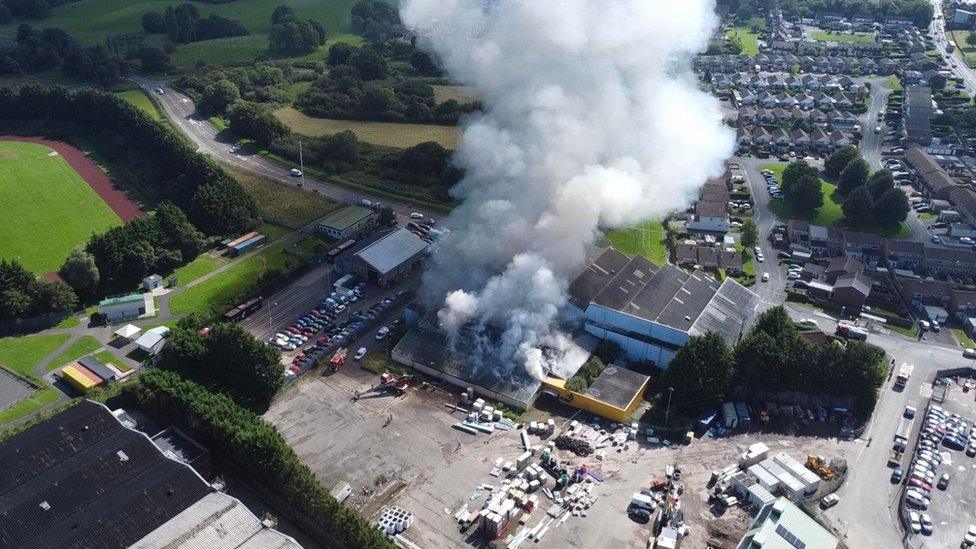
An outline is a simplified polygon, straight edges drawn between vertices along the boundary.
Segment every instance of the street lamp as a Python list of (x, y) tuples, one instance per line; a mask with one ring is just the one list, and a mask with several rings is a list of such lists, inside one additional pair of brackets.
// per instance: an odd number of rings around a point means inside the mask
[(668, 425), (670, 408), (672, 396), (674, 391), (674, 387), (668, 387), (668, 395), (669, 393), (668, 401), (666, 409), (665, 423), (665, 427), (669, 426)]

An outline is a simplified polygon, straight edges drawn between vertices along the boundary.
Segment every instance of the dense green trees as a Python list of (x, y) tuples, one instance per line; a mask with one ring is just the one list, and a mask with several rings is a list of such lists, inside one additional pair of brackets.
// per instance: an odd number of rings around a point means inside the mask
[(324, 545), (343, 547), (367, 547), (377, 549), (393, 549), (394, 545), (366, 520), (351, 509), (338, 503), (299, 458), (275, 428), (256, 414), (240, 406), (227, 396), (214, 393), (174, 372), (151, 368), (141, 376), (137, 383), (127, 384), (120, 398), (138, 405), (186, 430), (205, 446), (237, 466), (252, 480), (279, 495), (295, 512), (303, 515), (333, 536), (335, 540), (322, 540)]
[(41, 280), (17, 261), (0, 258), (0, 320), (12, 320), (32, 317), (49, 313), (64, 311), (73, 308), (77, 303), (77, 297), (68, 285), (61, 281), (47, 281)]
[(875, 220), (879, 223), (886, 225), (893, 225), (905, 220), (911, 208), (907, 196), (901, 189), (895, 188), (891, 188), (886, 191), (879, 197), (874, 202), (873, 212)]
[(353, 7), (351, 13), (353, 30), (371, 42), (378, 43), (383, 43), (401, 36), (402, 26), (397, 8), (392, 4), (379, 0), (360, 0)]
[[(118, 143), (124, 143), (127, 155), (140, 154), (140, 164), (147, 166), (142, 183), (164, 198), (169, 198), (186, 211), (194, 224), (208, 234), (235, 235), (255, 227), (260, 223), (258, 208), (248, 193), (215, 162), (197, 152), (170, 128), (152, 120), (144, 113), (114, 95), (91, 90), (70, 93), (60, 87), (44, 88), (32, 84), (16, 88), (0, 88), (0, 120), (41, 120), (75, 124), (113, 135)], [(212, 198), (216, 193), (225, 196), (226, 205), (215, 203)], [(206, 192), (198, 192), (204, 185), (211, 189)]]
[(750, 217), (745, 219), (743, 222), (741, 238), (740, 240), (742, 245), (746, 248), (750, 249), (758, 243), (759, 235), (757, 226), (754, 220)]
[(887, 364), (883, 351), (878, 347), (861, 342), (849, 341), (842, 345), (832, 342), (813, 344), (802, 338), (783, 307), (775, 307), (760, 314), (750, 331), (736, 344), (734, 351), (730, 351), (721, 337), (715, 334), (691, 338), (673, 357), (661, 380), (662, 387), (674, 387), (673, 404), (691, 413), (714, 406), (723, 400), (732, 385), (772, 392), (791, 391), (853, 398), (855, 412), (862, 418), (870, 415), (877, 397), (877, 391), (885, 379)]
[(238, 21), (211, 13), (207, 18), (201, 18), (199, 11), (193, 3), (185, 3), (174, 7), (169, 5), (162, 14), (154, 13), (143, 14), (142, 23), (143, 29), (148, 33), (165, 33), (171, 42), (178, 43), (187, 43), (220, 38), (250, 35), (249, 31)]
[(842, 206), (842, 211), (847, 219), (855, 222), (862, 223), (871, 218), (874, 206), (872, 197), (870, 191), (863, 185), (856, 188), (848, 194)]
[(895, 185), (892, 173), (888, 169), (883, 169), (875, 172), (870, 176), (866, 184), (874, 200), (878, 199), (889, 190), (893, 189)]
[(838, 190), (842, 193), (846, 194), (850, 193), (855, 189), (865, 184), (870, 174), (870, 168), (866, 161), (858, 155), (848, 163), (841, 172), (838, 182)]
[(450, 160), (450, 152), (438, 143), (434, 142), (424, 142), (405, 149), (399, 159), (401, 169), (413, 173), (428, 175), (438, 175), (444, 172)]
[(77, 295), (86, 298), (96, 297), (100, 282), (100, 276), (94, 256), (82, 246), (78, 246), (71, 252), (59, 271), (60, 277), (75, 291)]
[(197, 109), (204, 114), (223, 114), (228, 107), (240, 98), (240, 91), (236, 84), (229, 80), (223, 79), (205, 88), (197, 105)]
[(133, 287), (144, 277), (154, 273), (168, 274), (177, 267), (195, 258), (204, 246), (204, 237), (187, 219), (183, 211), (171, 203), (160, 203), (154, 216), (134, 220), (123, 226), (113, 228), (105, 233), (93, 235), (86, 246), (86, 251), (92, 255), (100, 276), (100, 288), (103, 293), (122, 291)]
[(269, 49), (274, 53), (290, 55), (300, 55), (313, 52), (326, 41), (326, 34), (323, 26), (317, 22), (310, 20), (300, 21), (289, 19), (281, 23), (273, 24), (271, 30), (269, 38)]
[(163, 15), (157, 12), (148, 12), (143, 14), (141, 21), (142, 29), (148, 34), (163, 34), (167, 32), (167, 27)]
[(239, 136), (252, 139), (262, 146), (269, 146), (273, 141), (289, 134), (289, 130), (273, 113), (267, 106), (257, 103), (245, 101), (236, 101), (230, 108), (227, 113), (229, 123), (232, 131)]
[(825, 160), (824, 167), (824, 172), (826, 176), (832, 179), (838, 179), (842, 171), (847, 165), (851, 161), (859, 156), (857, 149), (853, 146), (846, 146), (835, 151)]
[(785, 200), (798, 212), (805, 215), (810, 213), (823, 205), (823, 196), (821, 190), (821, 181), (817, 170), (802, 160), (790, 162), (784, 170), (782, 178), (782, 187)]
[(735, 367), (732, 353), (722, 336), (711, 332), (703, 336), (695, 336), (690, 339), (675, 353), (661, 379), (661, 387), (674, 387), (673, 405), (680, 409), (692, 412), (720, 404), (729, 390)]
[(239, 324), (217, 323), (207, 335), (201, 335), (194, 326), (181, 325), (172, 330), (165, 351), (162, 367), (180, 372), (183, 376), (204, 384), (218, 391), (226, 393), (242, 405), (264, 411), (270, 404), (271, 400), (283, 384), (283, 374), (279, 352), (257, 340)]

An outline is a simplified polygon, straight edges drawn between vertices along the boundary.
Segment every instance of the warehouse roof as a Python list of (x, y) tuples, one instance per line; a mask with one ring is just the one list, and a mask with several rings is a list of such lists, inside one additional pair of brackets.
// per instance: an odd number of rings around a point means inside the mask
[(627, 409), (633, 399), (640, 396), (644, 387), (650, 377), (628, 369), (613, 365), (608, 365), (592, 384), (586, 389), (586, 394), (596, 399), (620, 409)]
[(428, 243), (412, 232), (405, 228), (401, 228), (387, 235), (359, 251), (356, 255), (377, 271), (385, 274), (416, 255), (425, 251), (428, 247)]
[(301, 547), (294, 539), (279, 532), (264, 527), (256, 516), (236, 498), (220, 492), (214, 492), (201, 499), (135, 543), (132, 549), (154, 549), (164, 547), (178, 547), (182, 549), (234, 549), (250, 547), (257, 547), (273, 549), (297, 548)]
[(0, 547), (19, 547), (99, 548), (127, 546), (175, 516), (211, 491), (209, 485), (189, 467), (164, 457), (146, 436), (123, 427), (105, 406), (85, 401), (12, 437), (0, 446), (0, 498), (3, 518), (0, 522)]
[(780, 497), (773, 503), (765, 506), (758, 514), (744, 537), (738, 545), (739, 549), (795, 549), (803, 547), (809, 549), (832, 549), (838, 546), (837, 538), (784, 497)]
[(626, 267), (630, 260), (623, 254), (612, 247), (607, 247), (595, 260), (588, 264), (576, 278), (568, 285), (569, 302), (580, 309), (585, 309), (588, 305), (607, 285), (615, 276), (619, 272)]
[(629, 261), (607, 284), (594, 300), (601, 305), (616, 309), (624, 306), (633, 299), (636, 294), (641, 290), (658, 270), (656, 266), (644, 257), (638, 255)]
[(358, 206), (351, 205), (347, 205), (331, 213), (318, 222), (320, 226), (331, 228), (341, 232), (374, 215), (374, 211), (370, 209)]

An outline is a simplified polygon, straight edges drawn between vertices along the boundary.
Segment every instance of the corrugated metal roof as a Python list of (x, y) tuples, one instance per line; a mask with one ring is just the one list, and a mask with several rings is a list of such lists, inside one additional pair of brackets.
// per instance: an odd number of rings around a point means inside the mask
[(428, 243), (407, 229), (401, 228), (375, 242), (358, 252), (356, 256), (360, 258), (381, 274), (385, 274), (417, 254), (427, 250)]
[(328, 215), (319, 222), (319, 226), (323, 227), (327, 227), (341, 232), (375, 214), (372, 210), (358, 206), (348, 205)]
[(109, 298), (101, 301), (98, 306), (102, 307), (122, 304), (135, 303), (141, 303), (145, 301), (145, 299), (141, 293), (136, 293), (124, 296)]

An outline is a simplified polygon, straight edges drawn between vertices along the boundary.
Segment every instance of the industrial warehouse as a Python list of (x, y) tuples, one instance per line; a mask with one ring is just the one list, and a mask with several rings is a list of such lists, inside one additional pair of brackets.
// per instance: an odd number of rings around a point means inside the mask
[(721, 282), (701, 272), (687, 272), (668, 263), (659, 268), (640, 255), (628, 260), (626, 256), (611, 247), (604, 249), (569, 285), (569, 301), (584, 323), (586, 333), (618, 343), (631, 361), (652, 362), (661, 368), (666, 367), (672, 356), (690, 337), (712, 332), (720, 333), (730, 344), (738, 340), (748, 329), (758, 313), (760, 297), (730, 278)]

